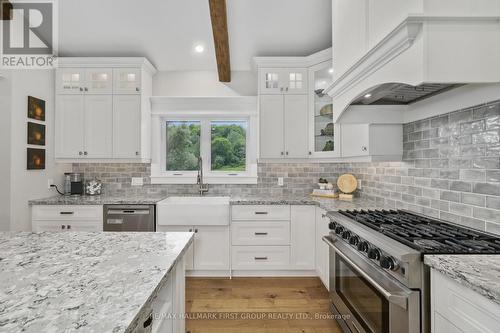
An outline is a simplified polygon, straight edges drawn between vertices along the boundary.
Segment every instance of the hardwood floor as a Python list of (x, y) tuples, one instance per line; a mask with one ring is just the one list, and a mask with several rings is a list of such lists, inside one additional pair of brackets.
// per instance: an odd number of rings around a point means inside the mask
[(334, 319), (325, 318), (329, 313), (329, 293), (318, 278), (235, 278), (231, 279), (208, 278), (186, 278), (186, 311), (188, 315), (186, 322), (186, 331), (192, 333), (230, 333), (234, 332), (253, 333), (342, 333)]

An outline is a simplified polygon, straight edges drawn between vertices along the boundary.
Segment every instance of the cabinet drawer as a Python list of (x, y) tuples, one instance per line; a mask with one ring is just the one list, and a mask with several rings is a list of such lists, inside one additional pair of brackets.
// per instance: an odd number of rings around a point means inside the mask
[(290, 248), (287, 246), (232, 246), (232, 266), (233, 270), (280, 270), (289, 268), (290, 254)]
[(103, 210), (102, 206), (74, 206), (68, 205), (52, 206), (46, 205), (48, 206), (32, 206), (32, 220), (75, 220), (79, 219), (86, 220), (102, 220), (103, 216)]
[(232, 245), (290, 245), (290, 223), (286, 221), (275, 221), (273, 222), (236, 222), (232, 224)]
[(81, 231), (86, 232), (102, 232), (103, 228), (102, 221), (90, 220), (76, 220), (78, 221), (68, 220), (49, 221), (41, 220), (37, 220), (33, 222), (32, 228), (34, 232), (54, 232), (61, 231), (59, 232), (70, 231), (77, 232)]
[(232, 219), (235, 220), (290, 220), (290, 206), (286, 205), (237, 205), (232, 207)]

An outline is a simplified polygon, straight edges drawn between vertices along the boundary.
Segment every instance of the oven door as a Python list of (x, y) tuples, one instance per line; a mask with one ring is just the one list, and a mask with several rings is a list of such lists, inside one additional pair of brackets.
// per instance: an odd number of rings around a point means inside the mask
[(402, 332), (413, 333), (420, 333), (420, 292), (407, 288), (397, 281), (393, 280), (390, 276), (351, 246), (340, 240), (327, 236), (322, 239), (330, 246), (330, 290), (332, 302), (332, 309), (340, 318), (339, 323), (345, 332), (360, 333), (398, 333)]

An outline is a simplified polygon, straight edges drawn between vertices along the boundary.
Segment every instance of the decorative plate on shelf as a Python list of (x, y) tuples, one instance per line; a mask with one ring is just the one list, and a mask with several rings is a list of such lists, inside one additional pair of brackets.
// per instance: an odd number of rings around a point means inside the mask
[(337, 181), (337, 185), (339, 189), (342, 193), (348, 194), (352, 193), (357, 189), (358, 183), (356, 178), (351, 174), (344, 174), (339, 177)]
[(325, 116), (333, 114), (333, 108), (332, 104), (330, 104), (323, 106), (320, 110), (320, 114), (321, 116)]

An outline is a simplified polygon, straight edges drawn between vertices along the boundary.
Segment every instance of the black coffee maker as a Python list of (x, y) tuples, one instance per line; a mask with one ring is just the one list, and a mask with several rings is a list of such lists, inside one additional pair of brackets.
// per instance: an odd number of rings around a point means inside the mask
[(65, 181), (64, 194), (67, 195), (83, 195), (84, 193), (84, 174), (82, 173), (65, 173)]

